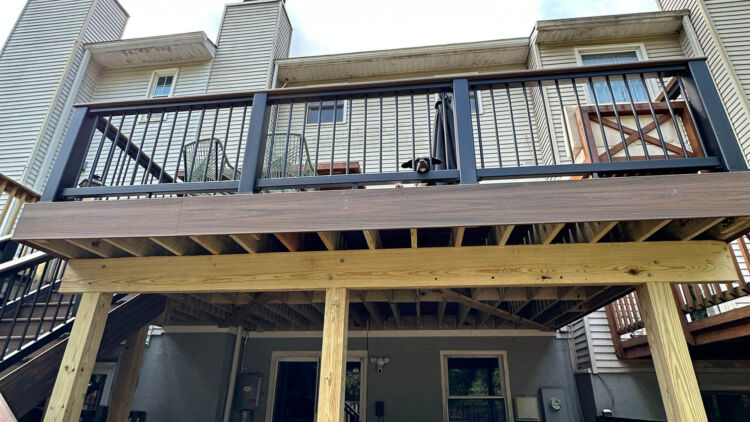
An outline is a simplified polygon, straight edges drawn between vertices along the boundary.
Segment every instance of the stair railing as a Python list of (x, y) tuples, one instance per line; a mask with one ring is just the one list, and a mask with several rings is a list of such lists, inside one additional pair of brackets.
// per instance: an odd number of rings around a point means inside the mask
[(33, 252), (30, 248), (19, 245), (11, 240), (11, 235), (16, 224), (21, 211), (26, 203), (31, 203), (36, 202), (40, 199), (40, 195), (31, 189), (1, 173), (0, 174), (0, 263), (8, 261), (16, 257), (22, 256)]

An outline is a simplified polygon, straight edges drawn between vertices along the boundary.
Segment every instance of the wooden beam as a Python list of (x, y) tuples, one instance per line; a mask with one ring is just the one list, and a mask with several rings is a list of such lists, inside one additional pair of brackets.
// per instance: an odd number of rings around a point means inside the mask
[(364, 230), (363, 233), (364, 236), (369, 249), (378, 249), (382, 247), (379, 231), (377, 230)]
[[(281, 195), (233, 195), (202, 197), (193, 196), (145, 200), (115, 201), (69, 201), (27, 204), (14, 235), (15, 240), (83, 238), (149, 237), (254, 233), (258, 234), (333, 231), (520, 225), (573, 222), (620, 221), (750, 216), (750, 175), (746, 172), (718, 172), (707, 174), (689, 174), (551, 181), (464, 185), (430, 186), (417, 189), (353, 189), (305, 192)], [(441, 204), (436, 206), (414, 211), (414, 204)], [(207, 219), (207, 215), (215, 215), (218, 208), (222, 218)], [(331, 204), (347, 204), (341, 207), (331, 207)]]
[(678, 242), (570, 244), (506, 246), (502, 248), (484, 247), (357, 250), (289, 253), (183, 256), (70, 260), (60, 289), (61, 293), (85, 292), (156, 293), (184, 292), (267, 291), (319, 290), (334, 287), (344, 287), (352, 289), (393, 289), (531, 286), (597, 285), (601, 286), (630, 285), (652, 282), (733, 282), (740, 280), (731, 256), (724, 242), (708, 241)]
[(303, 233), (274, 233), (277, 239), (291, 252), (295, 252), (301, 250), (303, 243)]
[(443, 320), (445, 315), (447, 304), (445, 300), (439, 302), (437, 311), (436, 324), (438, 329), (442, 327)]
[(140, 369), (145, 349), (145, 344), (149, 326), (145, 325), (128, 338), (120, 358), (117, 374), (115, 381), (107, 415), (107, 422), (116, 422), (127, 421), (132, 405), (133, 400), (138, 382)]
[(453, 228), (452, 229), (452, 245), (455, 247), (461, 247), (463, 243), (463, 239), (465, 231), (465, 227), (455, 227)]
[(647, 331), (647, 336), (668, 421), (673, 422), (706, 422), (707, 418), (696, 377), (683, 333), (673, 295), (671, 286), (667, 284), (647, 283), (637, 287), (639, 309)]
[(233, 240), (227, 236), (207, 236), (203, 235), (199, 236), (196, 235), (188, 237), (212, 254), (216, 255), (236, 253), (237, 249)]
[(581, 231), (584, 241), (591, 243), (597, 243), (619, 223), (616, 221), (610, 221), (608, 222), (600, 222), (584, 223), (580, 224)]
[(69, 242), (64, 240), (42, 240), (36, 242), (35, 248), (55, 256), (65, 258), (77, 257), (86, 258), (96, 258), (96, 255)]
[(341, 236), (339, 232), (318, 232), (318, 234), (324, 244), (328, 250), (336, 250), (341, 249)]
[(277, 294), (267, 293), (262, 293), (254, 297), (250, 303), (241, 307), (229, 316), (222, 322), (221, 326), (235, 326), (239, 325), (248, 317), (259, 310), (262, 306), (270, 301), (273, 297), (277, 297)]
[(158, 245), (162, 247), (175, 255), (195, 255), (204, 253), (201, 247), (188, 237), (167, 236), (163, 237), (150, 237), (149, 239)]
[(410, 231), (411, 248), (418, 248), (418, 229), (416, 228), (411, 228)]
[(318, 422), (343, 422), (344, 388), (347, 348), (349, 293), (345, 288), (331, 288), (326, 290), (326, 299), (321, 357), (320, 364), (320, 374), (317, 419)]
[(116, 247), (109, 243), (96, 239), (70, 239), (68, 242), (101, 258), (110, 258), (130, 256), (129, 254), (121, 249)]
[(448, 289), (440, 289), (440, 293), (445, 296), (446, 299), (450, 299), (469, 306), (475, 309), (492, 314), (505, 320), (521, 325), (541, 330), (549, 331), (551, 329), (544, 325), (510, 313), (498, 308), (486, 304), (455, 292), (455, 291)]
[(103, 240), (128, 253), (134, 256), (141, 257), (157, 255), (160, 253), (158, 246), (147, 238), (105, 238)]
[(81, 296), (75, 321), (69, 338), (52, 393), (48, 401), (44, 422), (77, 422), (80, 417), (85, 393), (89, 384), (105, 325), (112, 298), (112, 293), (86, 293)]
[(675, 221), (672, 222), (666, 226), (666, 230), (677, 239), (685, 241), (692, 239), (720, 223), (725, 218), (719, 217), (712, 218), (704, 218)]
[(558, 223), (554, 224), (542, 224), (534, 226), (539, 238), (538, 243), (546, 245), (550, 244), (559, 233), (564, 227), (566, 223)]
[(377, 304), (372, 302), (363, 302), (363, 304), (368, 313), (370, 317), (370, 320), (374, 322), (377, 327), (382, 327), (384, 322), (381, 314), (377, 307)]
[(515, 227), (514, 225), (508, 225), (506, 226), (493, 226), (492, 231), (495, 245), (502, 246), (506, 244)]
[(246, 251), (249, 253), (255, 253), (267, 251), (269, 248), (269, 239), (266, 235), (250, 234), (234, 234), (229, 236)]
[(647, 220), (631, 222), (626, 222), (621, 225), (626, 236), (630, 240), (636, 242), (641, 242), (646, 240), (663, 227), (670, 223), (671, 220), (667, 219), (663, 219), (659, 220)]

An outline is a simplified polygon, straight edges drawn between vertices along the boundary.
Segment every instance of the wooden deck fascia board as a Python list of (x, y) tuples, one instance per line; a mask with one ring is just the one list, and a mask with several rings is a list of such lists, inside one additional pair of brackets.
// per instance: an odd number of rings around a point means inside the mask
[(369, 189), (226, 196), (104, 201), (82, 201), (27, 204), (12, 239), (19, 241), (136, 237), (257, 234), (454, 227), (498, 226), (576, 222), (630, 221), (750, 216), (750, 172), (608, 178), (601, 179), (444, 186), (397, 189)]

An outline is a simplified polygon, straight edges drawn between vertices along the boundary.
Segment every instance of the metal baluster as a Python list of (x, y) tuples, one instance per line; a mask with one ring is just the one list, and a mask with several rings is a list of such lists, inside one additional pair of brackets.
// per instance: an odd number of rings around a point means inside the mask
[(367, 161), (367, 130), (368, 108), (368, 98), (366, 94), (364, 97), (364, 107), (363, 140), (363, 165), (361, 171), (363, 174), (366, 173)]
[(305, 135), (306, 129), (309, 110), (309, 105), (307, 101), (305, 101), (304, 110), (303, 120), (302, 131), (301, 137), (299, 145), (299, 161), (298, 168), (297, 177), (301, 177), (303, 168), (304, 148), (306, 144), (305, 139)]
[(239, 161), (241, 153), (241, 148), (244, 142), (244, 131), (246, 119), (247, 109), (248, 107), (246, 103), (243, 107), (242, 121), (241, 122), (240, 129), (241, 129), (238, 141), (235, 161), (233, 175), (233, 180), (237, 180), (239, 164)]
[[(214, 140), (217, 123), (219, 119), (220, 110), (220, 106), (217, 105), (211, 132), (209, 139), (209, 143), (208, 152), (206, 158), (206, 162), (203, 173), (202, 181), (206, 183), (209, 169), (208, 167), (210, 163), (211, 159), (211, 151), (214, 146)], [(221, 176), (218, 169), (218, 164), (220, 157), (218, 157), (218, 144), (217, 146), (216, 169), (216, 174), (217, 180), (221, 180)]]
[[(192, 116), (192, 108), (189, 108), (181, 141), (179, 152), (177, 155), (176, 165), (175, 167), (173, 183), (177, 183), (179, 173), (179, 169), (183, 159), (184, 149), (190, 125), (190, 121)], [(188, 171), (186, 167), (184, 170), (185, 171), (184, 180), (187, 181), (187, 173)]]
[[(36, 291), (35, 291), (29, 316), (26, 320), (22, 334), (21, 339), (16, 350), (20, 350), (23, 345), (25, 339), (29, 329), (30, 323), (35, 311), (41, 289), (46, 275), (50, 269), (50, 261), (44, 262), (44, 267)], [(40, 317), (40, 326), (43, 322), (43, 319)]]
[(646, 143), (645, 138), (640, 121), (633, 98), (631, 89), (626, 74), (622, 75), (628, 97), (634, 117), (638, 132), (639, 136), (641, 140), (644, 152), (645, 159), (648, 160), (650, 159)]
[(485, 162), (484, 158), (482, 137), (480, 121), (479, 116), (479, 97), (477, 93), (476, 89), (471, 90), (474, 94), (476, 109), (474, 114), (477, 127), (478, 140), (480, 159), (481, 168), (485, 168)]
[[(603, 142), (605, 146), (605, 150), (608, 160), (608, 162), (612, 162), (612, 159), (608, 141), (607, 140), (602, 117), (600, 109), (598, 100), (594, 86), (592, 78), (588, 76), (588, 82), (593, 96), (598, 120)], [(597, 158), (599, 155), (598, 150), (592, 152), (592, 154), (596, 154)]]
[[(565, 137), (571, 161), (571, 163), (574, 163), (573, 148), (571, 144), (569, 132), (569, 128), (567, 122), (567, 115), (565, 111), (565, 107), (562, 99), (561, 92), (559, 85), (559, 80), (555, 78), (554, 82), (560, 106), (562, 120), (565, 132)], [(573, 83), (573, 89), (576, 90), (575, 83)]]
[(426, 104), (427, 115), (428, 133), (428, 140), (429, 158), (430, 168), (434, 167), (433, 166), (432, 161), (434, 154), (432, 144), (432, 131), (431, 124), (430, 103), (430, 94), (429, 92), (425, 94)]
[(667, 146), (662, 133), (660, 124), (654, 108), (653, 103), (649, 94), (648, 86), (645, 77), (643, 73), (640, 73), (639, 76), (645, 92), (648, 102), (650, 110), (657, 132), (664, 154), (665, 159), (669, 159), (669, 155)]
[(27, 275), (23, 277), (22, 282), (23, 287), (22, 292), (19, 298), (17, 303), (15, 312), (13, 317), (11, 323), (9, 330), (9, 334), (7, 337), (2, 350), (0, 353), (0, 357), (4, 357), (8, 348), (11, 338), (19, 317), (21, 308), (23, 307), (23, 300), (27, 293), (32, 281), (33, 273), (33, 269), (37, 268), (35, 266), (26, 270)]
[(293, 112), (294, 102), (289, 103), (289, 115), (287, 129), (286, 134), (285, 147), (283, 168), (282, 173), (282, 177), (286, 177), (287, 171), (287, 165), (289, 158), (288, 156), (289, 152), (290, 135), (291, 127)]
[(399, 152), (400, 147), (399, 142), (399, 110), (398, 93), (396, 92), (394, 97), (395, 103), (395, 142), (396, 146), (395, 150), (396, 156), (396, 172), (400, 172), (400, 161), (399, 156), (400, 150)]
[[(206, 106), (203, 106), (200, 113), (197, 130), (195, 136), (193, 151), (189, 173), (187, 167), (186, 169), (186, 176), (185, 181), (187, 182), (191, 181), (194, 173), (195, 167), (195, 162), (197, 158), (198, 146), (198, 141), (200, 140), (202, 129), (203, 123), (205, 116)], [(186, 167), (188, 166), (186, 161)]]
[[(413, 90), (410, 94), (411, 118), (412, 145), (412, 162), (415, 167), (416, 165), (416, 142), (415, 123), (414, 100), (414, 95)], [(416, 166), (414, 169), (416, 170)]]
[(449, 128), (447, 118), (447, 105), (448, 97), (444, 91), (440, 93), (440, 97), (441, 103), (443, 108), (441, 113), (441, 124), (443, 128), (443, 136), (444, 150), (446, 161), (445, 165), (446, 169), (448, 169), (450, 153), (449, 152), (450, 147), (448, 139), (449, 139)]
[(682, 136), (681, 130), (672, 107), (670, 98), (669, 98), (665, 83), (664, 82), (662, 72), (658, 72), (657, 74), (664, 96), (664, 100), (666, 103), (672, 119), (674, 124), (675, 130), (678, 136), (679, 141), (683, 151), (684, 158), (688, 158), (687, 149), (686, 145)]
[(379, 96), (379, 173), (383, 173), (383, 97), (381, 93)]
[(268, 156), (268, 163), (266, 167), (266, 178), (271, 178), (271, 170), (273, 159), (273, 152), (278, 125), (278, 122), (281, 104), (280, 104), (271, 105), (271, 107), (275, 107), (274, 118), (274, 123), (270, 140)]
[(337, 119), (338, 99), (334, 97), (333, 106), (333, 121), (332, 132), (331, 151), (330, 166), (329, 171), (329, 175), (333, 175), (334, 164), (336, 133)]
[(160, 114), (159, 121), (156, 134), (151, 153), (149, 157), (148, 164), (145, 171), (140, 184), (145, 184), (147, 179), (151, 174), (151, 168), (152, 168), (156, 152), (163, 123), (166, 114), (163, 110)]
[(100, 141), (94, 160), (87, 179), (86, 187), (90, 187), (94, 175), (101, 155), (106, 135), (109, 130), (113, 114), (110, 113), (108, 118), (104, 129)]
[[(91, 128), (89, 136), (87, 138), (87, 144), (85, 150), (87, 154), (94, 140), (94, 136), (96, 132), (97, 125), (93, 124)], [(86, 162), (85, 157), (81, 160), (78, 171), (76, 174), (77, 180), (76, 178), (76, 183), (80, 182), (80, 177), (83, 173)]]
[[(616, 100), (615, 99), (613, 90), (611, 84), (610, 78), (607, 74), (605, 77), (606, 84), (612, 101), (613, 109), (618, 127), (619, 132), (623, 146), (624, 151), (626, 156), (626, 161), (631, 161), (628, 145), (623, 131)], [(600, 124), (603, 128), (603, 121), (600, 121)]]
[(520, 152), (518, 144), (517, 135), (514, 118), (512, 100), (510, 92), (510, 88), (509, 84), (505, 84), (508, 102), (509, 106), (510, 118), (512, 130), (516, 159), (516, 166), (520, 168)]
[(123, 166), (118, 173), (117, 177), (117, 181), (114, 183), (118, 186), (125, 183), (130, 163), (133, 160), (128, 153), (130, 149), (130, 145), (133, 144), (133, 137), (140, 113), (136, 112), (133, 119), (130, 132), (128, 137), (128, 141), (124, 149), (124, 161)]
[(117, 127), (116, 133), (108, 154), (102, 174), (101, 179), (102, 183), (105, 183), (113, 158), (115, 149), (117, 146), (117, 141), (119, 138), (121, 133), (121, 129), (125, 119), (125, 114), (123, 113), (120, 123)]
[(317, 133), (316, 144), (315, 161), (315, 165), (314, 169), (315, 175), (317, 175), (319, 160), (320, 143), (322, 116), (323, 106), (323, 102), (320, 98), (319, 102), (317, 118)]
[[(221, 170), (217, 180), (221, 181), (223, 179), (224, 171), (223, 167), (225, 158), (228, 162), (227, 153), (227, 147), (229, 146), (229, 142), (231, 125), (234, 109), (234, 105), (230, 104), (229, 109), (228, 119), (225, 132), (224, 142), (222, 145), (222, 156), (220, 157), (216, 156), (218, 161), (219, 157), (221, 161), (219, 164)], [(241, 144), (241, 137), (237, 144)]]
[(348, 119), (348, 126), (347, 145), (346, 164), (345, 171), (347, 175), (350, 172), (349, 167), (351, 148), (351, 136), (352, 114), (352, 100), (351, 95), (348, 100), (348, 110), (349, 114)]
[[(703, 137), (701, 134), (701, 131), (697, 130), (695, 132), (698, 138), (701, 147), (701, 151), (702, 155), (705, 155), (706, 149)], [(686, 101), (687, 102), (686, 92), (681, 75), (677, 75), (678, 83), (682, 94)], [(693, 122), (697, 121), (692, 108), (688, 105), (685, 105), (689, 113), (690, 117)]]
[(131, 178), (130, 185), (134, 185), (136, 176), (139, 168), (140, 163), (140, 159), (147, 135), (153, 111), (149, 110), (146, 121), (143, 135), (141, 141), (140, 145), (138, 147), (136, 156), (134, 159), (134, 167), (133, 172)]
[[(162, 183), (164, 174), (166, 170), (166, 166), (171, 148), (172, 142), (177, 120), (178, 114), (178, 110), (175, 110), (173, 119), (173, 123), (171, 127), (168, 142), (167, 147), (161, 167), (159, 174), (159, 178), (157, 183)], [(153, 182), (154, 176), (153, 178), (153, 174), (150, 179), (150, 182)]]
[(522, 86), (527, 114), (528, 122), (528, 126), (530, 131), (531, 141), (533, 152), (535, 164), (537, 166), (539, 165), (535, 139), (534, 136), (534, 132), (531, 115), (526, 85), (526, 83), (522, 81)]
[(493, 115), (494, 128), (496, 136), (496, 143), (498, 158), (498, 167), (502, 169), (502, 156), (500, 143), (499, 128), (497, 118), (496, 103), (494, 94), (494, 90), (492, 86), (490, 86), (489, 89), (491, 100)]
[(546, 102), (542, 81), (537, 81), (543, 109), (544, 109), (545, 120), (546, 124), (551, 151), (550, 151), (553, 163), (553, 164), (557, 164), (555, 154), (557, 148), (553, 141), (552, 133), (551, 128), (551, 123), (548, 112)]
[(55, 263), (53, 268), (51, 284), (50, 284), (45, 303), (41, 316), (41, 320), (34, 337), (35, 341), (39, 338), (47, 313), (54, 289), (57, 282), (57, 279), (61, 265), (61, 260), (55, 258)]

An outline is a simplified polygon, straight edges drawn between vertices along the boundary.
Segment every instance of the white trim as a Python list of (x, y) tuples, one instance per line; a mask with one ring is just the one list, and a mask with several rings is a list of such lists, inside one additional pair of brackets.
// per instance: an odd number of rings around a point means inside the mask
[[(278, 367), (278, 362), (315, 362), (318, 364), (316, 377), (319, 385), (319, 378), (321, 351), (287, 351), (278, 350), (272, 351), (271, 358), (271, 366), (269, 372), (269, 380), (265, 413), (265, 422), (272, 422), (275, 396)], [(368, 352), (363, 350), (347, 350), (347, 362), (354, 362), (359, 361), (361, 364), (360, 368), (362, 372), (360, 383), (360, 415), (364, 415), (361, 420), (366, 420), (367, 388), (367, 378)], [(317, 404), (317, 389), (316, 391), (316, 406)]]
[(583, 66), (582, 55), (593, 54), (619, 53), (622, 52), (635, 52), (639, 61), (649, 60), (646, 48), (645, 43), (641, 42), (639, 43), (628, 43), (616, 44), (598, 45), (574, 47), (574, 51), (576, 56), (576, 61), (578, 66)]
[(230, 376), (226, 398), (223, 418), (223, 422), (229, 422), (231, 414), (231, 412), (234, 396), (235, 385), (242, 342), (244, 336), (242, 327), (238, 327), (235, 336), (235, 341)]
[(104, 406), (108, 406), (111, 398), (112, 387), (116, 376), (116, 372), (119, 371), (119, 365), (114, 362), (95, 362), (94, 368), (92, 371), (92, 375), (99, 374), (104, 374), (106, 377), (103, 389), (102, 390), (102, 395), (98, 404)]
[(697, 35), (691, 21), (689, 16), (683, 16), (682, 20), (683, 28), (685, 32), (686, 37), (693, 51), (693, 57), (702, 57), (706, 55), (701, 45)]
[(498, 358), (500, 367), (502, 371), (503, 395), (501, 396), (505, 402), (505, 408), (508, 422), (514, 422), (514, 417), (512, 409), (512, 405), (508, 365), (507, 351), (501, 350), (440, 350), (441, 377), (443, 412), (443, 422), (449, 422), (448, 407), (448, 395), (447, 360), (449, 357), (470, 358)]
[[(173, 97), (176, 88), (176, 84), (178, 77), (180, 68), (178, 67), (173, 68), (157, 69), (152, 72), (148, 90), (145, 98), (166, 98)], [(163, 77), (167, 77), (172, 76), (173, 77), (170, 89), (169, 95), (163, 96), (154, 96), (153, 94), (158, 78)]]
[[(320, 122), (321, 127), (324, 127), (328, 125), (332, 126), (335, 120), (338, 125), (339, 124), (345, 124), (347, 121), (348, 104), (348, 100), (344, 99), (338, 99), (334, 100), (323, 100), (322, 102), (324, 108), (326, 106), (325, 103), (335, 101), (334, 112), (334, 121), (328, 122)], [(307, 123), (310, 116), (310, 107), (319, 107), (321, 102), (320, 101), (316, 102), (308, 103), (305, 112), (305, 126), (317, 126), (319, 122)], [(338, 105), (338, 101), (343, 104), (342, 111), (342, 121), (336, 121), (336, 115), (335, 111)], [(320, 121), (321, 115), (319, 111), (318, 118)]]

